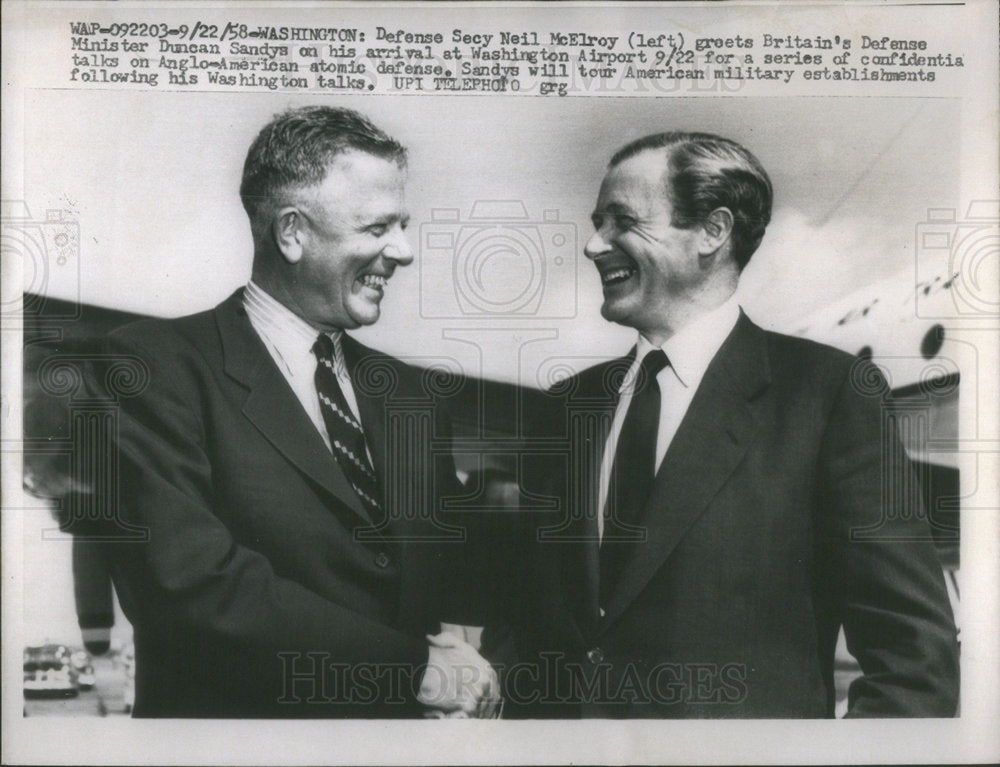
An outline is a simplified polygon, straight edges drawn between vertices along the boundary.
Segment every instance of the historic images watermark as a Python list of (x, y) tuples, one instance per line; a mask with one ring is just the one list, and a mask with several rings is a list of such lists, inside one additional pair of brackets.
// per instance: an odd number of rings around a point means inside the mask
[[(680, 705), (731, 706), (744, 702), (748, 693), (748, 669), (745, 663), (691, 662), (614, 663), (603, 658), (572, 659), (560, 652), (543, 652), (536, 661), (494, 666), (503, 682), (501, 692), (504, 702), (514, 706), (560, 706), (568, 703), (604, 706), (635, 705), (667, 706)], [(458, 680), (457, 697), (472, 696), (482, 681), (482, 668), (472, 665), (446, 669), (427, 664), (375, 663), (343, 663), (326, 651), (302, 652), (278, 652), (282, 676), (282, 691), (278, 703), (357, 706), (393, 704), (402, 706), (416, 698), (423, 689), (436, 687), (424, 684), (427, 677)], [(423, 702), (432, 707), (437, 701), (432, 698)]]

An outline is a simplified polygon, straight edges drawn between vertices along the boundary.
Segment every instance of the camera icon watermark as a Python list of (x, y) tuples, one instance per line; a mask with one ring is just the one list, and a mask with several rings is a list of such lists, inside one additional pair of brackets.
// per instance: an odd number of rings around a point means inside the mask
[[(77, 317), (79, 313), (80, 256), (80, 236), (79, 225), (75, 217), (67, 211), (56, 209), (47, 210), (45, 219), (34, 219), (23, 200), (2, 200), (0, 204), (0, 250), (5, 284), (0, 305), (0, 314), (9, 321), (23, 317), (65, 320)], [(57, 281), (62, 294), (66, 294), (67, 288), (75, 297), (69, 301), (49, 304), (46, 298), (49, 286)], [(20, 284), (8, 276), (19, 272), (24, 276)]]
[(915, 310), (916, 316), (929, 319), (948, 319), (994, 317), (1000, 314), (1000, 217), (997, 200), (977, 200), (970, 204), (964, 218), (960, 218), (954, 208), (929, 208), (926, 220), (917, 224), (915, 233), (916, 277)]
[(922, 355), (892, 357), (883, 355), (878, 358), (878, 364), (860, 357), (855, 360), (849, 374), (849, 384), (859, 396), (878, 401), (881, 421), (880, 455), (881, 465), (881, 488), (878, 512), (869, 522), (852, 528), (850, 534), (852, 541), (932, 541), (940, 547), (957, 544), (959, 539), (958, 513), (961, 503), (955, 454), (958, 437), (959, 368), (955, 360), (942, 356), (929, 361)]
[(575, 223), (560, 221), (558, 210), (545, 210), (539, 220), (530, 218), (523, 203), (516, 200), (501, 201), (476, 201), (467, 220), (463, 220), (459, 208), (434, 208), (431, 221), (420, 226), (420, 307), (422, 317), (445, 319), (480, 318), (524, 318), (551, 319), (576, 317), (577, 307), (577, 235)]

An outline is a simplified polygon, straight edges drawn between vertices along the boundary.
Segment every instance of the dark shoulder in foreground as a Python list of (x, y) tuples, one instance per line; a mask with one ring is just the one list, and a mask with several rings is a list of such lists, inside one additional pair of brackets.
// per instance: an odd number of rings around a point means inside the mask
[(546, 391), (549, 396), (574, 397), (584, 397), (593, 399), (610, 398), (615, 399), (626, 374), (634, 360), (635, 346), (624, 355), (609, 358), (553, 383)]
[(878, 369), (870, 361), (828, 345), (802, 337), (787, 335), (772, 331), (760, 330), (766, 340), (766, 346), (772, 374), (778, 377), (795, 376), (832, 382), (843, 382), (848, 375), (857, 374), (869, 375)]
[(391, 396), (396, 385), (402, 381), (419, 386), (429, 395), (439, 394), (449, 389), (452, 373), (438, 366), (431, 365), (423, 366), (413, 362), (406, 361), (363, 343), (345, 331), (342, 337), (342, 348), (352, 371), (352, 381), (355, 386), (371, 394)]
[(110, 339), (140, 346), (150, 343), (186, 340), (196, 344), (199, 340), (203, 341), (210, 330), (214, 333), (213, 309), (177, 318), (146, 318), (132, 322), (117, 328), (108, 335)]

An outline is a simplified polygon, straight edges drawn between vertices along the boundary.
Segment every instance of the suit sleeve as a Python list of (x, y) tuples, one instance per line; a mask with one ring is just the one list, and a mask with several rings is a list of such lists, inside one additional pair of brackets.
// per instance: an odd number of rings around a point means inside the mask
[(442, 622), (470, 627), (481, 626), (483, 605), (478, 575), (480, 564), (472, 548), (480, 522), (478, 511), (474, 503), (467, 501), (468, 491), (458, 478), (453, 455), (450, 450), (453, 437), (452, 414), (450, 404), (446, 397), (439, 397), (436, 410), (435, 435), (450, 446), (448, 451), (438, 457), (434, 499), (440, 519), (449, 526), (461, 531), (462, 539), (444, 543), (441, 548), (442, 568), (442, 580), (446, 587), (440, 598), (439, 610)]
[(824, 505), (820, 537), (825, 547), (826, 576), (842, 621), (849, 650), (858, 661), (864, 674), (850, 686), (848, 717), (940, 717), (955, 715), (958, 692), (958, 665), (956, 631), (939, 563), (913, 469), (898, 436), (896, 419), (890, 416), (887, 382), (871, 363), (856, 361), (840, 389), (824, 439), (821, 457)]
[[(502, 682), (504, 670), (532, 658), (529, 635), (541, 628), (537, 616), (538, 566), (550, 546), (539, 545), (539, 529), (565, 522), (565, 511), (561, 505), (552, 510), (539, 511), (539, 500), (551, 500), (555, 493), (554, 486), (561, 476), (560, 453), (524, 451), (514, 485), (518, 496), (502, 509), (486, 518), (490, 527), (480, 531), (480, 549), (492, 568), (484, 581), (488, 584), (482, 653), (501, 670)], [(552, 442), (565, 438), (566, 397), (559, 391), (539, 391), (526, 389), (522, 392), (523, 446), (530, 448), (539, 443)], [(536, 507), (529, 512), (526, 504)]]
[[(265, 555), (237, 543), (223, 521), (228, 510), (214, 508), (212, 472), (207, 446), (214, 436), (205, 431), (205, 381), (194, 351), (183, 339), (169, 337), (155, 356), (124, 338), (114, 336), (107, 341), (105, 361), (91, 368), (88, 384), (91, 391), (107, 397), (104, 387), (115, 360), (125, 355), (142, 360), (148, 367), (148, 386), (136, 395), (117, 398), (117, 435), (112, 444), (118, 467), (120, 501), (112, 516), (146, 533), (147, 541), (116, 543), (116, 585), (129, 618), (148, 635), (182, 637), (174, 645), (190, 648), (183, 661), (196, 674), (218, 675), (222, 684), (245, 684), (271, 703), (282, 695), (284, 659), (278, 653), (317, 653), (326, 660), (340, 664), (401, 665), (414, 669), (427, 662), (426, 642), (328, 600), (295, 581), (277, 575)], [(379, 696), (386, 696), (391, 679), (378, 679)], [(369, 697), (376, 681), (365, 679)], [(237, 661), (253, 666), (234, 671)]]

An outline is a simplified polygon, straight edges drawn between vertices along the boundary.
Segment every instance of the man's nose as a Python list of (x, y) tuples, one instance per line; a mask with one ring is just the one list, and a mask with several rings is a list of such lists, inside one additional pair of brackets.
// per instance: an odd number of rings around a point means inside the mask
[(384, 256), (398, 263), (399, 265), (404, 266), (412, 262), (414, 256), (408, 239), (402, 227), (397, 227), (391, 240), (383, 252)]
[(611, 250), (611, 246), (607, 242), (605, 230), (602, 228), (595, 231), (584, 247), (584, 252), (587, 257), (592, 260)]

